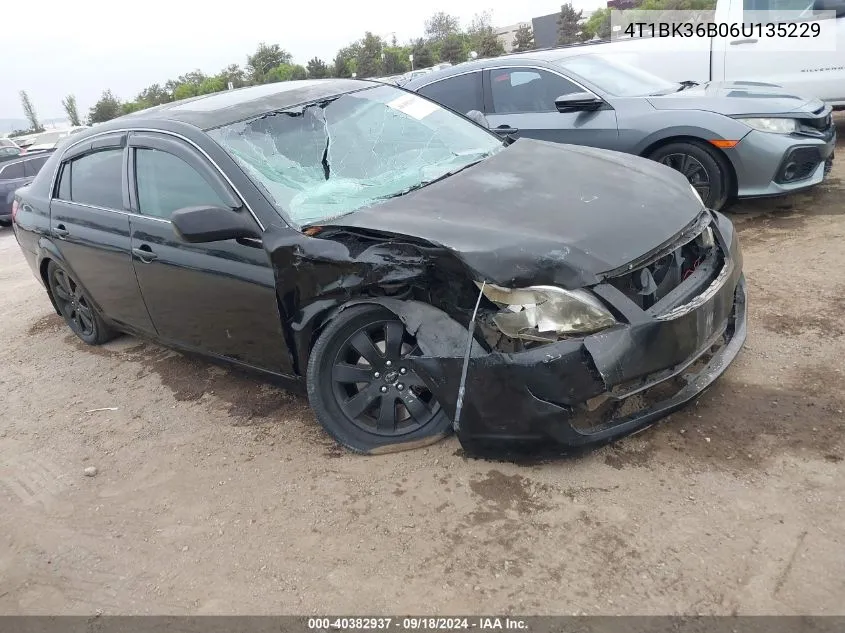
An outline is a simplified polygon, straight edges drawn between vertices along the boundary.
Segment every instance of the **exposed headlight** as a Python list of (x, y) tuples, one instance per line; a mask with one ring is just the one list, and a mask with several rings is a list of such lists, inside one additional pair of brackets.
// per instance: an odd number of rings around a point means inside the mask
[(785, 118), (740, 118), (739, 120), (756, 130), (773, 133), (784, 134), (789, 134), (795, 132), (797, 128), (797, 123), (795, 119)]
[(492, 320), (502, 333), (511, 338), (538, 341), (554, 341), (564, 335), (586, 334), (604, 329), (617, 323), (611, 313), (587, 292), (580, 290), (571, 291), (552, 286), (539, 286), (517, 289), (510, 289), (487, 284), (483, 291), (486, 297), (503, 308)]
[(694, 188), (692, 184), (690, 184), (690, 187), (695, 197), (698, 199), (702, 206), (704, 206), (704, 203), (698, 191)]

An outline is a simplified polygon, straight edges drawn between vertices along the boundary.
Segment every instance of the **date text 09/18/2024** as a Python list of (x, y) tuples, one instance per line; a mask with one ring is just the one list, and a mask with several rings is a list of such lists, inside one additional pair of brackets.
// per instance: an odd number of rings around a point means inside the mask
[(486, 630), (527, 630), (527, 624), (524, 619), (496, 616), (467, 618), (463, 617), (420, 617), (316, 617), (308, 619), (307, 626), (309, 630), (327, 631), (346, 630), (385, 630), (394, 629), (419, 631), (440, 630), (467, 630), (471, 629)]

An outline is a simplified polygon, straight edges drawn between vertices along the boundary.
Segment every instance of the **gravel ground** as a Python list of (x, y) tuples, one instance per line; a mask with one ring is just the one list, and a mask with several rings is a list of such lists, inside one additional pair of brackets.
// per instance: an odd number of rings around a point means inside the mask
[(101, 348), (84, 347), (65, 328), (27, 266), (9, 229), (0, 229), (0, 322), (4, 323), (0, 367), (0, 613), (157, 614), (265, 613), (608, 614), (845, 614), (845, 414), (845, 250), (845, 160), (839, 160), (825, 185), (792, 198), (739, 204), (732, 210), (744, 249), (750, 304), (748, 345), (722, 379), (696, 403), (645, 432), (584, 456), (525, 465), (466, 459), (454, 437), (417, 451), (368, 458), (344, 453), (318, 428), (305, 400), (248, 377), (125, 336)]

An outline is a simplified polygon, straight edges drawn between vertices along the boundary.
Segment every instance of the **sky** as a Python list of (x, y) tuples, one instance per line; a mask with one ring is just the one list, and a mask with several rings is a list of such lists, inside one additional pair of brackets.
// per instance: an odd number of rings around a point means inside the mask
[[(212, 75), (231, 63), (246, 64), (246, 57), (261, 42), (276, 43), (293, 54), (295, 62), (303, 64), (316, 55), (329, 63), (339, 48), (363, 36), (366, 30), (389, 39), (394, 33), (401, 43), (423, 34), (425, 19), (438, 10), (460, 17), (462, 25), (468, 25), (474, 14), (490, 9), (494, 26), (504, 26), (561, 10), (559, 0), (434, 0), (428, 3), (387, 0), (311, 0), (303, 2), (252, 0), (222, 3), (181, 0), (136, 0), (127, 3), (110, 0), (29, 0), (25, 2), (3, 2), (3, 53), (0, 57), (0, 118), (24, 118), (18, 91), (27, 90), (41, 119), (64, 118), (61, 99), (70, 93), (76, 96), (80, 114), (83, 118), (104, 89), (110, 89), (120, 100), (132, 100), (143, 88), (197, 69)], [(604, 0), (573, 0), (574, 8), (587, 10), (606, 5)]]

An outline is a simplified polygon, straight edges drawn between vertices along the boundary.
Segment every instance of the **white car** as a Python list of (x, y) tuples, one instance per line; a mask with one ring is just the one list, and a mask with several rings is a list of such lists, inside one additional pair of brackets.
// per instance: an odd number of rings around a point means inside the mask
[(27, 148), (27, 151), (38, 151), (54, 149), (61, 140), (75, 133), (88, 128), (85, 126), (74, 126), (66, 129), (48, 131), (38, 134)]
[[(728, 36), (706, 37), (638, 37), (623, 39), (624, 30), (617, 32), (620, 38), (610, 42), (578, 45), (590, 48), (590, 53), (622, 61), (670, 81), (679, 82), (691, 80), (700, 83), (712, 81), (750, 81), (771, 83), (783, 87), (787, 93), (817, 97), (838, 109), (845, 108), (845, 0), (717, 0), (712, 26), (719, 27)], [(731, 32), (729, 26), (761, 23), (763, 32)], [(829, 11), (833, 19), (820, 19), (818, 11)], [(770, 24), (774, 24), (772, 36), (767, 35)], [(810, 37), (817, 29), (820, 36)]]

